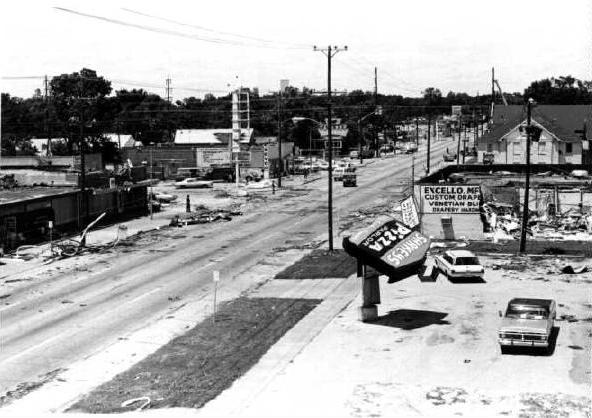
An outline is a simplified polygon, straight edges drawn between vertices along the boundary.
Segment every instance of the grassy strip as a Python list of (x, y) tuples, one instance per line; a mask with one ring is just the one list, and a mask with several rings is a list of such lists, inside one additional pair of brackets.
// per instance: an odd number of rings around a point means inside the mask
[(304, 257), (294, 264), (288, 267), (276, 275), (273, 279), (289, 279), (293, 280), (310, 279), (339, 278), (346, 278), (357, 271), (356, 260), (342, 250), (334, 250), (332, 254), (325, 250), (315, 250)]
[(70, 408), (68, 412), (114, 413), (132, 410), (136, 405), (125, 408), (120, 407), (123, 401), (148, 395), (151, 400), (150, 408), (177, 407), (199, 408), (225, 390), (238, 378), (248, 371), (267, 351), (282, 336), (317, 305), (321, 300), (312, 299), (248, 298), (243, 297), (223, 304), (219, 307), (215, 324), (210, 317), (183, 335), (175, 339), (125, 372), (97, 388)]

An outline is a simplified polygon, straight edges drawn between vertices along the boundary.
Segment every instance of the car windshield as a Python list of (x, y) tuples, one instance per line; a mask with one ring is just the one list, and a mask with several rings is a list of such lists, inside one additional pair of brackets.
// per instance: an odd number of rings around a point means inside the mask
[(512, 318), (523, 319), (547, 319), (547, 313), (545, 309), (541, 307), (537, 306), (514, 305), (510, 305), (507, 310), (506, 317)]
[(477, 257), (458, 257), (457, 259), (456, 257), (455, 265), (479, 265), (479, 261)]

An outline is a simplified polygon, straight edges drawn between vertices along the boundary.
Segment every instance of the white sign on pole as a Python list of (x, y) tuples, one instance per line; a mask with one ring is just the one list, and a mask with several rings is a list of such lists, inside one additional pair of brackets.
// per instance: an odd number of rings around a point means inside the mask
[(421, 186), (421, 194), (423, 213), (443, 213), (447, 214), (464, 213), (479, 213), (480, 209), (481, 191), (480, 186), (466, 186), (435, 185), (433, 186)]
[(413, 197), (409, 196), (408, 198), (404, 199), (401, 203), (402, 220), (407, 226), (412, 228), (416, 226), (420, 223), (419, 220), (418, 213)]
[(219, 271), (215, 270), (213, 272), (213, 281), (215, 282), (219, 282), (220, 278), (220, 276)]

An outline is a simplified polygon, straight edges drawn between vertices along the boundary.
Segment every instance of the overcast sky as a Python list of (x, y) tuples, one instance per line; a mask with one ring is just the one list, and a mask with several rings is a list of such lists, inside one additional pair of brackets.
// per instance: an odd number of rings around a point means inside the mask
[[(570, 74), (577, 78), (592, 79), (592, 0), (549, 1), (504, 0), (486, 1), (393, 0), (337, 1), (305, 0), (290, 1), (266, 0), (165, 1), (135, 0), (88, 2), (65, 0), (0, 1), (2, 48), (0, 63), (1, 91), (23, 97), (31, 96), (35, 88), (42, 87), (42, 79), (10, 80), (5, 77), (50, 76), (91, 68), (113, 82), (114, 89), (138, 87), (130, 83), (146, 85), (146, 89), (164, 96), (165, 78), (171, 76), (174, 100), (211, 91), (220, 96), (231, 84), (258, 87), (262, 93), (279, 89), (279, 79), (287, 79), (296, 87), (326, 88), (326, 57), (311, 46), (348, 45), (348, 51), (338, 53), (333, 60), (333, 87), (340, 90), (373, 89), (373, 67), (378, 66), (378, 92), (418, 96), (425, 87), (434, 86), (446, 93), (451, 90), (471, 93), (489, 93), (492, 65), (503, 89), (508, 92), (522, 91), (532, 80)], [(59, 10), (55, 7), (117, 21), (121, 24)]]

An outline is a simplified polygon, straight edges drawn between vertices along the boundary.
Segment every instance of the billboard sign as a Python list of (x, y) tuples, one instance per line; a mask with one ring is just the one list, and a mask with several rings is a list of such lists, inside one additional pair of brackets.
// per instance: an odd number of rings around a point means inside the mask
[(440, 213), (445, 214), (480, 213), (481, 191), (480, 186), (456, 185), (427, 185), (421, 186), (420, 193), (421, 191), (422, 213)]
[(460, 105), (455, 105), (451, 106), (451, 114), (454, 115), (461, 116), (462, 114), (462, 106)]

